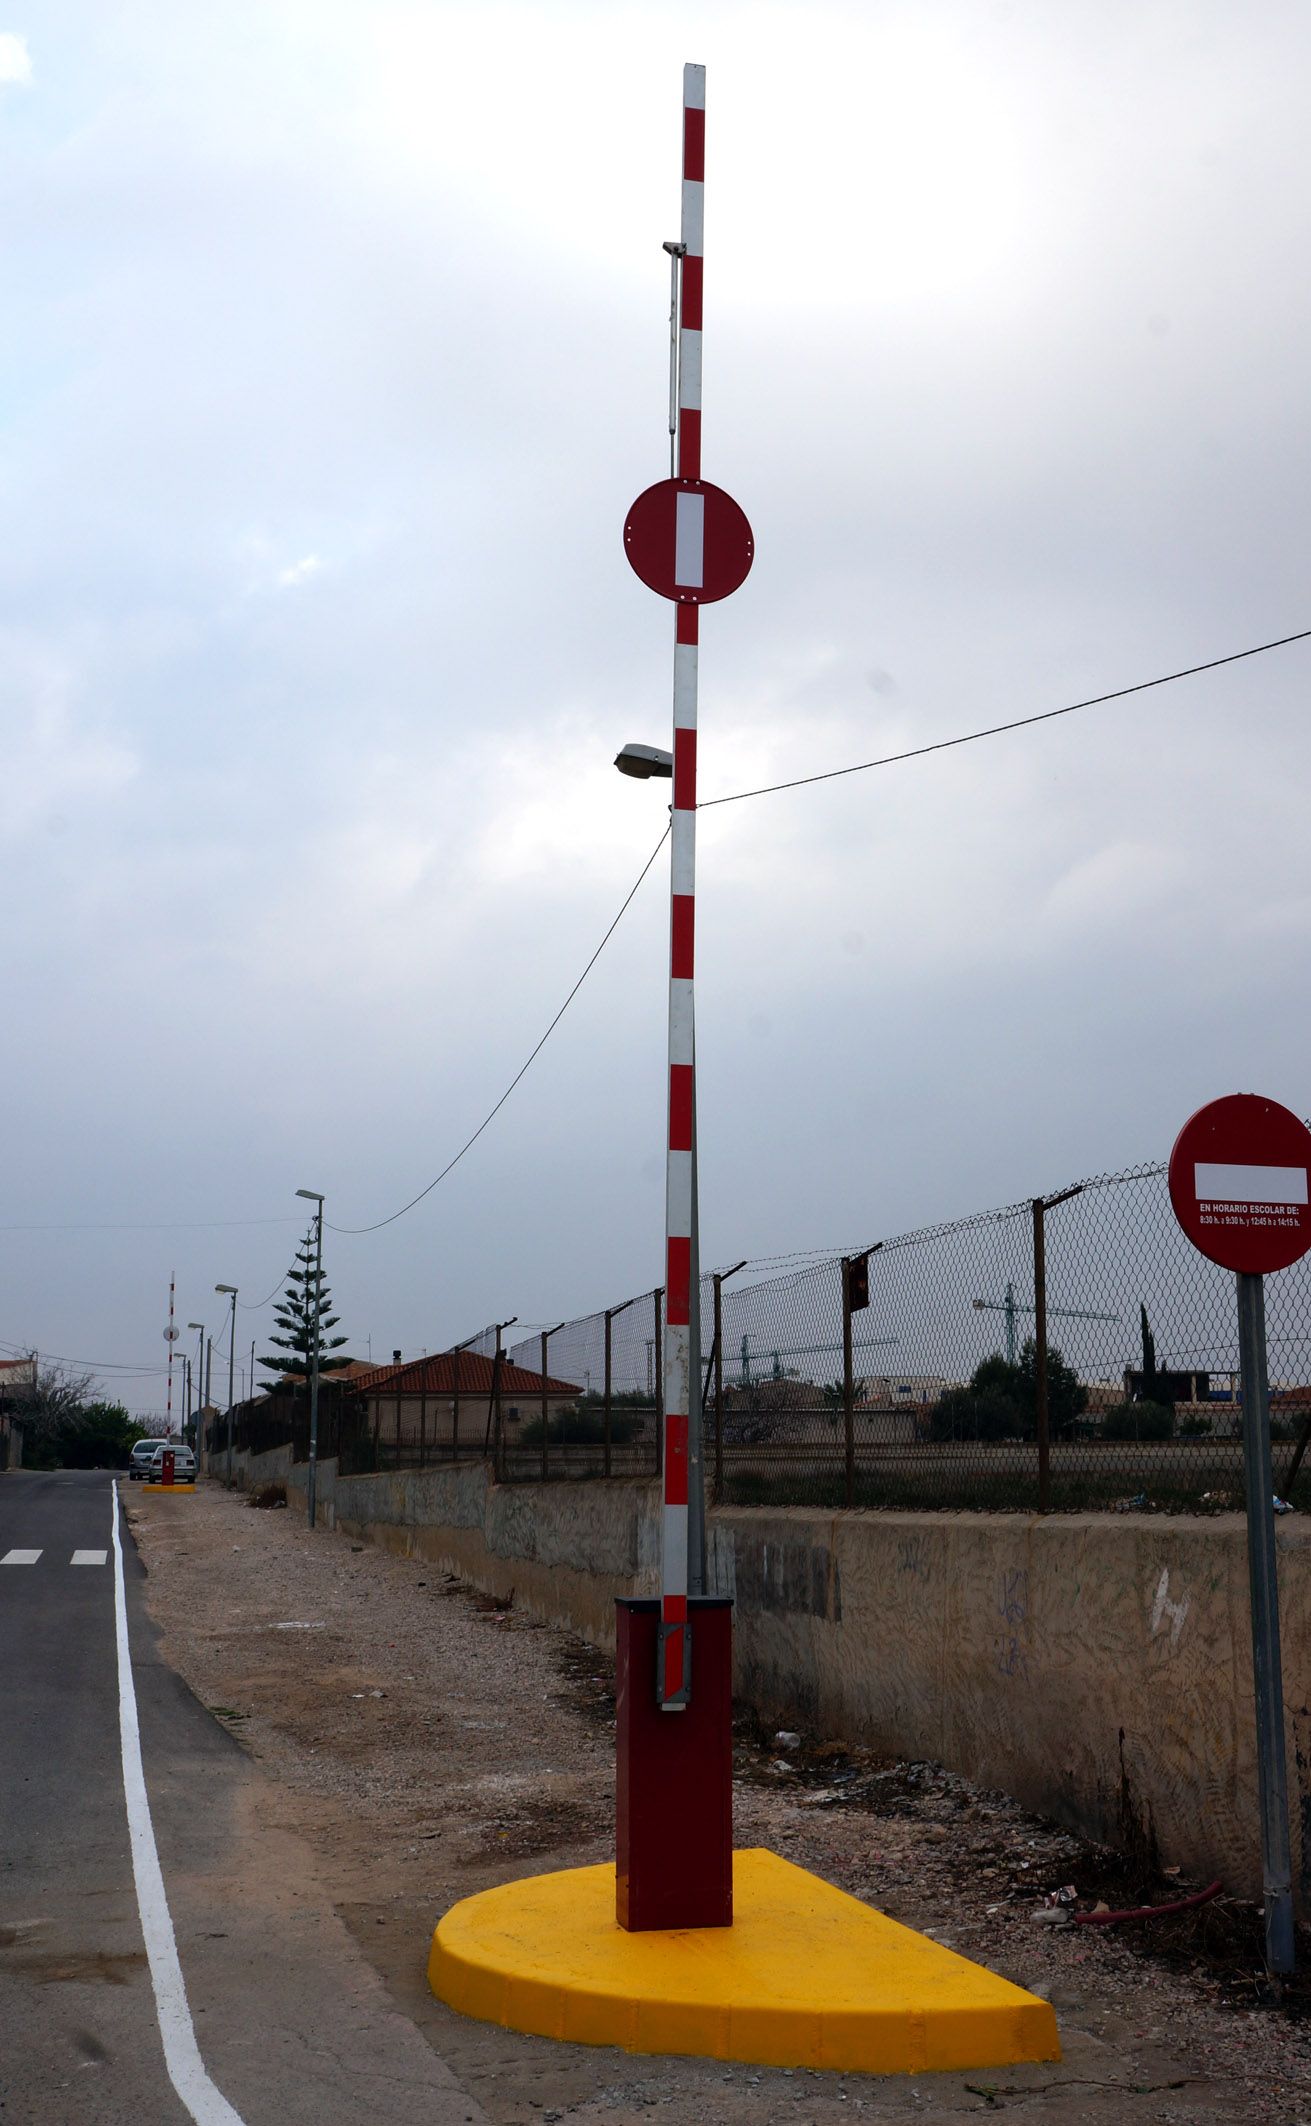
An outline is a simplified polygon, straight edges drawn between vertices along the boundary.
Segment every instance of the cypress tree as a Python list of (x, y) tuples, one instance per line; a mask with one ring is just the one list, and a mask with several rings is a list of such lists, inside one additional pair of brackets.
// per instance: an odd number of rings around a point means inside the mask
[(1150, 1327), (1145, 1304), (1140, 1303), (1143, 1391), (1143, 1398), (1148, 1401), (1157, 1401), (1157, 1371), (1154, 1338)]

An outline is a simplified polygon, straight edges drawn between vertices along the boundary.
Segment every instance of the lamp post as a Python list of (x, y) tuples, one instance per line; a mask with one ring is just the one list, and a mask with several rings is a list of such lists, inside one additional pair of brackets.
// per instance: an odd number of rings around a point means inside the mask
[(233, 1401), (235, 1346), (235, 1320), (238, 1288), (218, 1283), (214, 1288), (216, 1293), (231, 1296), (231, 1310), (226, 1447), (226, 1482), (228, 1489), (233, 1487)]
[(323, 1211), (323, 1194), (305, 1189), (295, 1191), (298, 1198), (311, 1201), (316, 1205), (315, 1218), (316, 1249), (313, 1324), (311, 1352), (308, 1485), (307, 1490), (307, 1517), (310, 1530), (316, 1526), (316, 1494), (320, 1349)]
[(197, 1408), (195, 1453), (198, 1476), (202, 1471), (204, 1452), (204, 1432), (203, 1413), (208, 1400), (205, 1372), (205, 1325), (198, 1322), (188, 1322), (187, 1329), (199, 1332), (199, 1341), (196, 1371), (197, 1393)]

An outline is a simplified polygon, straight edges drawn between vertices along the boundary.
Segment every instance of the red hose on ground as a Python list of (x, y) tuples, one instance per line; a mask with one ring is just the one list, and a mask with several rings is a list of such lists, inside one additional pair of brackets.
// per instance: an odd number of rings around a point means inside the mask
[(1204, 1904), (1218, 1895), (1222, 1887), (1221, 1881), (1216, 1879), (1201, 1891), (1184, 1898), (1163, 1904), (1116, 1911), (1077, 1913), (1073, 1915), (1074, 1925), (1108, 1926), (1127, 1921), (1147, 1920), (1176, 1915)]

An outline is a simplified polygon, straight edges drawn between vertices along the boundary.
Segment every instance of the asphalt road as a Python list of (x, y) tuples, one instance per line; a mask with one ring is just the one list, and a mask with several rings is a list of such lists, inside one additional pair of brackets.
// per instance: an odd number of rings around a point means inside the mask
[[(14, 1473), (0, 1476), (0, 2119), (4, 2126), (176, 2126), (205, 2114), (184, 2104), (169, 2080), (134, 1879), (121, 1749), (110, 1475), (100, 1472)], [(315, 1893), (313, 1867), (295, 1842), (262, 1827), (259, 1776), (233, 1738), (159, 1657), (143, 1599), (144, 1570), (121, 1518), (129, 1638), (150, 1812), (195, 2033), (207, 2073), (245, 2126), (347, 2126), (384, 2117), (407, 2126), (484, 2126), (483, 2114), (408, 2019), (400, 2015), (334, 1914)]]

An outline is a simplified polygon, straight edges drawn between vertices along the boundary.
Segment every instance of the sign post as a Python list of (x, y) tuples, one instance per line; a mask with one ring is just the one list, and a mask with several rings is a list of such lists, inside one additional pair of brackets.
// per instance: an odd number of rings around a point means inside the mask
[(699, 1262), (697, 1213), (694, 979), (696, 775), (699, 607), (726, 598), (745, 581), (755, 553), (749, 520), (729, 494), (701, 478), (704, 237), (705, 67), (691, 63), (684, 68), (681, 237), (669, 250), (674, 280), (670, 407), (676, 474), (639, 494), (624, 523), (624, 546), (630, 564), (644, 584), (675, 604), (671, 835), (671, 891), (668, 1023), (667, 1151), (661, 1569), (656, 1698), (665, 1713), (686, 1712), (693, 1687), (688, 1599), (704, 1596), (704, 1499), (692, 1501), (692, 1485), (705, 1483), (700, 1434)]
[(1287, 1774), (1284, 1727), (1263, 1276), (1294, 1264), (1311, 1246), (1311, 1132), (1289, 1109), (1255, 1095), (1234, 1095), (1209, 1103), (1184, 1124), (1169, 1161), (1169, 1189), (1176, 1216), (1186, 1235), (1206, 1258), (1236, 1273), (1240, 1367), (1267, 1965), (1273, 1976), (1290, 1975), (1295, 1963)]
[(681, 235), (668, 245), (673, 277), (670, 413), (673, 473), (639, 495), (624, 520), (624, 549), (638, 578), (675, 607), (670, 865), (664, 1317), (659, 1353), (662, 1500), (659, 1601), (617, 1604), (617, 1687), (616, 1913), (627, 1931), (730, 1926), (733, 1914), (731, 1823), (731, 1603), (706, 1593), (694, 1006), (696, 773), (700, 607), (727, 597), (745, 581), (755, 554), (750, 524), (733, 498), (701, 477), (701, 421), (705, 112), (705, 68), (688, 64), (683, 74)]

